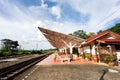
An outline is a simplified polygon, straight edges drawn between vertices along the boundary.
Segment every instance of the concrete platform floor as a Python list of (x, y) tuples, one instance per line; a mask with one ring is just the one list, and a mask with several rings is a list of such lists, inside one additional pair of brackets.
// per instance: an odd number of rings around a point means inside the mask
[(38, 65), (50, 65), (63, 64), (87, 64), (85, 63), (89, 64), (87, 63), (92, 64), (96, 63), (93, 61), (86, 60), (81, 58), (74, 60), (73, 59), (70, 63), (67, 61), (62, 62), (58, 59), (57, 58), (55, 62), (54, 59), (54, 54), (52, 54), (46, 58), (42, 61), (37, 64)]

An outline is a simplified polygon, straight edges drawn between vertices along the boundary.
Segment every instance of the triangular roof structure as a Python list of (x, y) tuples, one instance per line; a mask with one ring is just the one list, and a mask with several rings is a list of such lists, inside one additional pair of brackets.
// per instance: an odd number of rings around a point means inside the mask
[(70, 42), (72, 45), (77, 45), (75, 46), (79, 45), (80, 47), (80, 45), (83, 40), (82, 38), (78, 38), (73, 36), (64, 34), (59, 32), (54, 31), (40, 27), (38, 27), (38, 28), (47, 39), (54, 47), (61, 48), (70, 48), (68, 46)]
[(116, 43), (120, 42), (120, 34), (115, 33), (109, 30), (107, 30), (105, 31), (91, 37), (87, 39), (86, 40), (85, 44), (88, 44), (92, 42), (93, 41), (95, 41), (103, 43)]

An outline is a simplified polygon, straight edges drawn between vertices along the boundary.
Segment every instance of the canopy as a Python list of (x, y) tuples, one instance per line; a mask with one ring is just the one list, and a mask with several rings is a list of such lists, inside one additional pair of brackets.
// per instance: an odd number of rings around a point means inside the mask
[(77, 47), (77, 46), (81, 46), (80, 45), (83, 40), (84, 39), (79, 38), (69, 35), (64, 34), (59, 32), (54, 31), (40, 27), (38, 27), (38, 28), (47, 39), (54, 47), (59, 48), (69, 48), (69, 45)]

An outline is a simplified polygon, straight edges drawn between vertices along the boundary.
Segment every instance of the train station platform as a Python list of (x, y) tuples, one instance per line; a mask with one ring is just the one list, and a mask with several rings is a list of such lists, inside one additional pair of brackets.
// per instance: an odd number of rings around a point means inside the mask
[(96, 62), (88, 60), (80, 58), (75, 60), (69, 61), (71, 62), (66, 61), (66, 60), (62, 62), (58, 59), (57, 58), (55, 62), (54, 60), (54, 56), (56, 55), (52, 54), (37, 64), (38, 65), (51, 65), (64, 64), (87, 64), (85, 63), (90, 64), (94, 64)]

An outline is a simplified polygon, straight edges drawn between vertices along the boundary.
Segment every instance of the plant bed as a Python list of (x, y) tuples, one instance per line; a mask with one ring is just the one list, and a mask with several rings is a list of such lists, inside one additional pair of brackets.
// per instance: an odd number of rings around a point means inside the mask
[(116, 57), (114, 56), (107, 56), (104, 58), (106, 63), (110, 66), (114, 66), (116, 59)]

